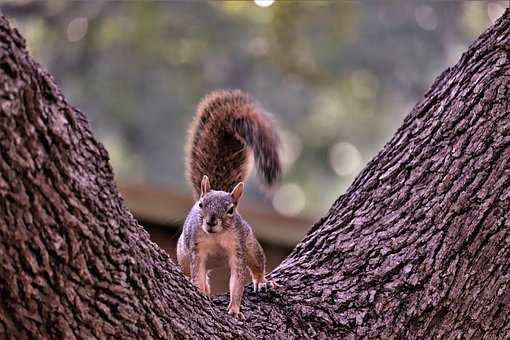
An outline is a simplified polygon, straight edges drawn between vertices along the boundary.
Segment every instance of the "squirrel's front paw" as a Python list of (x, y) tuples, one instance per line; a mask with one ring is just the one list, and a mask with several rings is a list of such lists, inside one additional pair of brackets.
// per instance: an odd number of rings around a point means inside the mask
[(253, 288), (254, 292), (257, 292), (266, 291), (268, 287), (272, 289), (280, 287), (280, 285), (275, 282), (271, 280), (268, 280), (264, 278), (265, 279), (263, 279), (259, 281), (253, 281)]
[(228, 312), (228, 314), (233, 316), (236, 319), (241, 321), (245, 320), (245, 316), (244, 315), (240, 310), (239, 308), (229, 307)]

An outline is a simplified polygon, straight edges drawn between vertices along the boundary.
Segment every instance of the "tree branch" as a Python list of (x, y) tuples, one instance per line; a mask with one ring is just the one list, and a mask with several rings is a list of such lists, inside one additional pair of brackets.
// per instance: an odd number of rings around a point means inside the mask
[(93, 138), (84, 115), (68, 104), (50, 76), (28, 56), (23, 40), (4, 18), (0, 19), (0, 304), (0, 334), (15, 337), (77, 337), (201, 338), (418, 337), (459, 337), (489, 338), (510, 336), (510, 223), (507, 217), (510, 206), (510, 60), (510, 10), (469, 48), (456, 65), (442, 74), (382, 151), (368, 164), (344, 196), (340, 197), (284, 262), (271, 275), (283, 288), (257, 296), (248, 288), (242, 306), (248, 320), (242, 324), (225, 315), (226, 296), (218, 296), (212, 301), (197, 292), (164, 251), (157, 247), (129, 213), (116, 188), (105, 148)]

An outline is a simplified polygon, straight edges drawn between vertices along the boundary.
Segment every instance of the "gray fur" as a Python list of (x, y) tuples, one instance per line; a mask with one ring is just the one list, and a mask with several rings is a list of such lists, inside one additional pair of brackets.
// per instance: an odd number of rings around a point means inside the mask
[[(177, 249), (178, 262), (185, 274), (191, 277), (193, 283), (206, 294), (210, 294), (208, 280), (207, 259), (218, 252), (225, 254), (219, 258), (226, 259), (230, 269), (230, 278), (229, 285), (230, 295), (229, 314), (233, 314), (237, 318), (243, 319), (244, 317), (240, 311), (240, 306), (244, 288), (244, 279), (247, 268), (250, 271), (255, 291), (263, 290), (266, 286), (276, 287), (276, 283), (268, 281), (265, 277), (265, 270), (266, 260), (262, 248), (256, 239), (250, 226), (235, 209), (233, 216), (227, 216), (226, 211), (234, 203), (230, 193), (211, 190), (203, 196), (195, 203), (185, 221), (182, 234), (179, 239)], [(214, 214), (221, 224), (221, 229), (216, 232), (209, 232), (203, 227), (207, 217)], [(201, 202), (202, 208), (198, 207)]]

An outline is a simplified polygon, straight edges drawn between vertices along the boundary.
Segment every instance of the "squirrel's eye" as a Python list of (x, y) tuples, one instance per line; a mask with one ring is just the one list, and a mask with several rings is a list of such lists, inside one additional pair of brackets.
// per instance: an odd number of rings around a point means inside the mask
[(234, 211), (234, 206), (231, 206), (227, 211), (227, 215), (233, 215)]
[(199, 202), (198, 206), (200, 207), (198, 208), (203, 208), (203, 206), (202, 202)]

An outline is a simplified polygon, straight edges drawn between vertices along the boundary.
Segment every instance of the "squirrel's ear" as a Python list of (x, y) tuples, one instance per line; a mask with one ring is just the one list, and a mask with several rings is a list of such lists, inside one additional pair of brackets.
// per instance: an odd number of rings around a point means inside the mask
[(242, 195), (244, 190), (244, 184), (243, 182), (239, 182), (234, 188), (230, 194), (234, 201), (234, 204), (237, 206)]
[(210, 191), (210, 185), (209, 180), (207, 175), (204, 175), (201, 182), (201, 196), (203, 196), (208, 192)]

